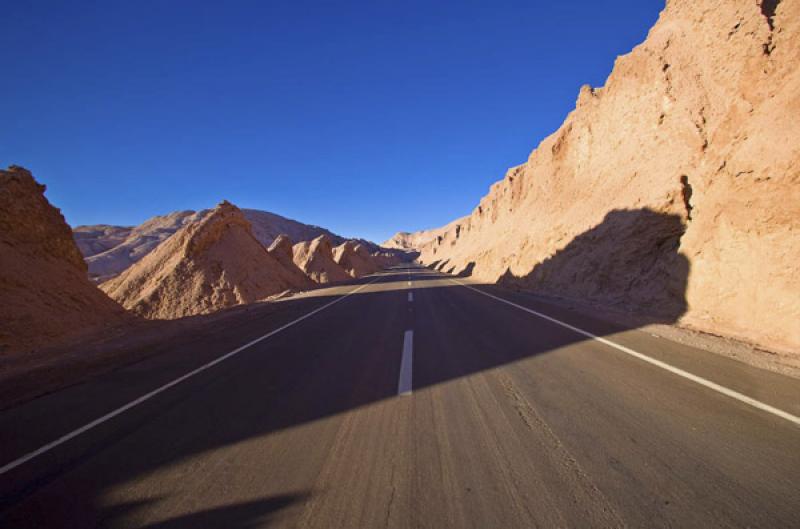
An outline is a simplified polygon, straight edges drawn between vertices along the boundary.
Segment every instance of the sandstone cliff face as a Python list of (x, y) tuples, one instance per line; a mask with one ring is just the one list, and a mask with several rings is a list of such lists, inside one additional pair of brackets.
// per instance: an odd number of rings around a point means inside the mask
[(489, 281), (506, 281), (525, 288), (616, 305), (665, 317), (705, 331), (742, 338), (768, 347), (797, 349), (800, 345), (800, 236), (800, 2), (772, 1), (670, 0), (644, 43), (617, 60), (604, 88), (581, 87), (575, 109), (556, 132), (540, 143), (525, 163), (509, 170), (470, 215), (432, 233), (402, 236), (400, 240), (427, 239), (416, 243), (422, 262)]
[(315, 282), (322, 284), (341, 282), (352, 278), (333, 258), (332, 246), (330, 238), (324, 234), (312, 240), (301, 242), (294, 245), (293, 250), (293, 259), (296, 265), (309, 277)]
[(304, 288), (293, 274), (285, 269), (252, 234), (250, 224), (239, 209), (224, 201), (200, 220), (187, 225), (117, 277), (102, 284), (101, 288), (127, 308), (147, 318), (170, 319), (211, 312), (228, 307), (260, 300), (287, 290)]
[(365, 246), (355, 241), (347, 241), (333, 249), (334, 260), (352, 277), (359, 277), (377, 272), (382, 268), (373, 257)]
[(86, 265), (72, 237), (72, 233), (59, 210), (52, 206), (44, 196), (45, 187), (38, 184), (27, 170), (12, 166), (6, 171), (0, 171), (0, 352), (24, 350), (57, 343), (61, 339), (101, 329), (128, 320), (125, 310), (89, 282), (86, 277)]

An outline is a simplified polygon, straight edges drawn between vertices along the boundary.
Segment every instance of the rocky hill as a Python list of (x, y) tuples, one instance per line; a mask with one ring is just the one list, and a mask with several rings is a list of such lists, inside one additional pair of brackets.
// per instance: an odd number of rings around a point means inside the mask
[(511, 169), (494, 185), (471, 214), (441, 229), (396, 236), (391, 244), (419, 249), (422, 262), (488, 281), (504, 281), (523, 288), (655, 314), (705, 331), (742, 338), (771, 348), (800, 348), (800, 275), (796, 274), (800, 253), (800, 72), (800, 2), (772, 1), (670, 0), (644, 42), (618, 59), (604, 87), (581, 87), (575, 108), (556, 132), (542, 141), (523, 164)]
[(300, 242), (293, 246), (293, 259), (296, 265), (309, 277), (316, 283), (325, 284), (345, 281), (352, 278), (347, 271), (334, 261), (331, 239), (326, 235), (321, 235), (313, 240)]
[(186, 225), (117, 277), (102, 284), (101, 288), (127, 308), (147, 318), (170, 319), (211, 312), (227, 307), (261, 300), (282, 292), (307, 287), (307, 281), (302, 281), (266, 250), (262, 243), (253, 236), (251, 225), (240, 209), (224, 201), (197, 221)]
[[(90, 278), (99, 283), (114, 277), (144, 257), (175, 232), (191, 223), (201, 220), (210, 210), (197, 211), (187, 210), (154, 217), (135, 227), (104, 225), (78, 226), (73, 230), (75, 239), (88, 264)], [(301, 223), (270, 212), (248, 209), (242, 209), (244, 216), (251, 224), (253, 234), (263, 245), (268, 246), (280, 235), (284, 234), (294, 241), (310, 240), (323, 234), (328, 236), (334, 244), (341, 244), (346, 239), (320, 227)]]
[(87, 267), (72, 237), (72, 232), (58, 209), (52, 206), (44, 196), (45, 186), (38, 184), (27, 170), (13, 166), (6, 171), (0, 171), (0, 300), (0, 352), (25, 350), (44, 345), (54, 345), (60, 340), (121, 323), (129, 319), (123, 308), (87, 280)]
[(293, 280), (299, 289), (309, 289), (315, 287), (316, 283), (299, 268), (295, 263), (293, 259), (293, 246), (292, 242), (288, 236), (281, 234), (272, 242), (267, 251), (295, 278)]
[(202, 218), (209, 210), (196, 211), (187, 210), (154, 217), (135, 227), (127, 227), (103, 225), (79, 226), (72, 231), (79, 248), (86, 259), (89, 269), (90, 278), (98, 283), (110, 279), (137, 262), (178, 230), (185, 226)]
[(333, 253), (334, 261), (353, 277), (359, 277), (377, 272), (382, 267), (363, 244), (356, 241), (345, 241), (344, 243), (334, 248)]

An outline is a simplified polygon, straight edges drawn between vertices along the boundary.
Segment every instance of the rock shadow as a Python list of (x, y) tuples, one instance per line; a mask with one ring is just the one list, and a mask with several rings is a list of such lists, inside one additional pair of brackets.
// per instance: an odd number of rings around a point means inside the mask
[(615, 210), (608, 213), (600, 224), (576, 237), (566, 246), (547, 259), (535, 265), (529, 273), (519, 276), (508, 270), (496, 281), (499, 285), (556, 297), (569, 298), (636, 312), (651, 320), (666, 323), (675, 323), (687, 311), (686, 291), (690, 265), (689, 260), (679, 252), (681, 238), (687, 228), (679, 215), (657, 213), (649, 209)]

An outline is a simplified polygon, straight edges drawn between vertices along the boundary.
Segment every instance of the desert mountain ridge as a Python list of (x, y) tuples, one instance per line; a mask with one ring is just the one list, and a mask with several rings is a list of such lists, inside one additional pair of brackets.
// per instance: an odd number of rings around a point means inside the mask
[(800, 256), (800, 151), (796, 143), (800, 129), (800, 2), (739, 2), (670, 0), (644, 42), (617, 59), (604, 87), (582, 86), (575, 107), (558, 130), (541, 142), (524, 164), (511, 168), (468, 215), (439, 229), (397, 234), (384, 245), (419, 250), (421, 262), (446, 271), (555, 296), (585, 300), (661, 317), (701, 331), (738, 338), (769, 348), (796, 350), (800, 345), (800, 278), (796, 272)]

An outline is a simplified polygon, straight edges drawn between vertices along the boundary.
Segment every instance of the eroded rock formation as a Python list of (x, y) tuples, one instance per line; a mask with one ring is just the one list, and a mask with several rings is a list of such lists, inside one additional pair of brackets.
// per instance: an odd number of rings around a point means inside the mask
[(294, 283), (299, 286), (296, 288), (308, 289), (313, 288), (317, 284), (312, 280), (295, 263), (293, 259), (293, 245), (289, 237), (284, 234), (280, 234), (272, 243), (267, 250), (294, 278)]
[[(186, 210), (153, 217), (135, 227), (104, 225), (78, 226), (73, 230), (75, 239), (89, 266), (89, 276), (93, 281), (102, 282), (111, 279), (141, 259), (177, 231), (191, 223), (200, 221), (210, 210), (206, 209), (200, 211)], [(243, 216), (250, 222), (253, 236), (264, 245), (268, 247), (281, 233), (297, 241), (310, 240), (320, 235), (328, 235), (335, 245), (342, 243), (345, 239), (321, 227), (305, 224), (270, 212), (248, 209), (242, 209)]]
[(52, 206), (44, 196), (45, 186), (38, 184), (27, 169), (12, 166), (6, 171), (0, 171), (0, 352), (25, 350), (58, 343), (60, 340), (102, 329), (126, 321), (129, 317), (121, 307), (87, 280), (87, 267), (72, 237), (72, 232), (58, 209)]
[(556, 132), (541, 142), (525, 163), (509, 170), (470, 215), (436, 231), (396, 236), (393, 245), (418, 247), (423, 262), (492, 282), (502, 280), (529, 289), (616, 305), (641, 312), (668, 314), (670, 320), (714, 333), (738, 337), (773, 348), (800, 348), (800, 242), (800, 48), (800, 2), (670, 0), (644, 42), (617, 60), (604, 87), (581, 87), (575, 109)]
[(250, 223), (236, 206), (224, 201), (198, 221), (185, 226), (117, 277), (102, 284), (101, 288), (127, 308), (147, 318), (168, 319), (211, 312), (227, 307), (261, 300), (288, 290), (303, 289), (308, 285), (287, 269), (253, 236)]
[(365, 246), (356, 241), (349, 240), (333, 249), (334, 260), (353, 277), (359, 277), (377, 272), (381, 267)]
[(293, 259), (296, 265), (309, 277), (315, 282), (322, 284), (341, 282), (352, 278), (333, 258), (331, 239), (326, 235), (322, 235), (311, 241), (305, 241), (295, 244), (293, 248)]

